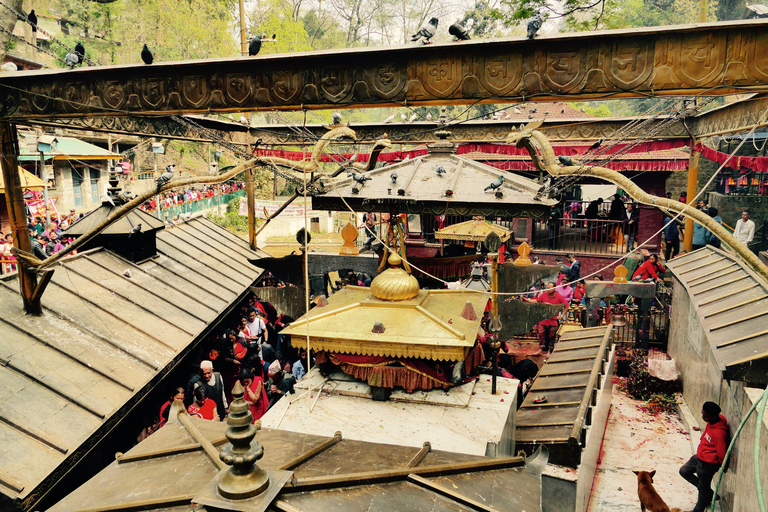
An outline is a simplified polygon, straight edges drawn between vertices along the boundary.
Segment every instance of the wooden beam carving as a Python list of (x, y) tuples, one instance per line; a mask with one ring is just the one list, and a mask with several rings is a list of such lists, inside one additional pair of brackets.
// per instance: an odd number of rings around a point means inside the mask
[(196, 112), (226, 112), (274, 109), (284, 110), (456, 104), (636, 97), (660, 95), (714, 95), (768, 91), (768, 54), (761, 50), (768, 45), (768, 20), (744, 20), (716, 23), (556, 35), (534, 39), (511, 38), (440, 44), (348, 49), (331, 52), (315, 52), (144, 65), (97, 67), (57, 71), (28, 71), (5, 74), (0, 78), (0, 117), (18, 119)]

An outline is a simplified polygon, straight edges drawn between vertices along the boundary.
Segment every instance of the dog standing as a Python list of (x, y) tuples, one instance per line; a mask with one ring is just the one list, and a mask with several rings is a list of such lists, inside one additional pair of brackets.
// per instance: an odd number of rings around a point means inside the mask
[(659, 495), (652, 484), (654, 475), (657, 474), (655, 470), (650, 472), (644, 471), (632, 471), (637, 475), (638, 485), (638, 494), (641, 504), (641, 511), (656, 512), (680, 512), (680, 509), (676, 508), (671, 510)]

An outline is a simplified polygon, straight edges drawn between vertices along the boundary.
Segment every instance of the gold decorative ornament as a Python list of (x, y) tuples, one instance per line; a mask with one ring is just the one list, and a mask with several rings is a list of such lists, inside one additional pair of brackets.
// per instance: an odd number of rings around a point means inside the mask
[(614, 270), (614, 276), (613, 281), (617, 283), (627, 283), (626, 277), (628, 273), (628, 269), (623, 265), (618, 265)]
[(517, 250), (519, 256), (514, 262), (514, 264), (520, 266), (530, 265), (533, 263), (528, 256), (530, 254), (531, 250), (530, 246), (526, 242), (522, 242), (519, 246)]
[(358, 255), (359, 251), (355, 243), (359, 234), (357, 228), (349, 221), (341, 230), (341, 235), (344, 242), (340, 251), (339, 255)]
[(415, 297), (419, 292), (419, 285), (417, 279), (400, 267), (403, 259), (396, 253), (392, 252), (389, 256), (387, 260), (390, 267), (376, 277), (371, 284), (371, 295), (376, 298), (384, 300), (405, 300)]

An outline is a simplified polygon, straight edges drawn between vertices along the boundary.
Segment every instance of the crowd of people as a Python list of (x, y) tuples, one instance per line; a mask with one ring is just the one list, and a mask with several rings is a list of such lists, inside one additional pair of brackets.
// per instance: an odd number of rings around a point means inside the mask
[[(160, 194), (159, 201), (161, 209), (198, 201), (205, 198), (217, 196), (244, 189), (246, 184), (243, 182), (231, 181), (231, 182), (178, 189)], [(158, 203), (158, 197), (153, 197), (152, 199), (143, 203), (140, 208), (145, 211), (153, 211), (157, 209)]]
[[(68, 215), (55, 213), (51, 218), (51, 222), (47, 223), (43, 217), (37, 216), (28, 218), (28, 228), (31, 240), (33, 255), (42, 260), (61, 251), (74, 239), (64, 236), (64, 231), (81, 217), (77, 217), (73, 208)], [(12, 234), (0, 232), (0, 274), (15, 272), (17, 268), (16, 259), (12, 252), (14, 246)]]
[[(303, 378), (314, 363), (312, 358), (305, 348), (295, 349), (281, 336), (281, 331), (295, 319), (277, 311), (273, 305), (252, 294), (235, 312), (222, 322), (223, 328), (205, 342), (196, 365), (197, 370), (180, 386), (172, 389), (166, 402), (161, 406), (155, 428), (159, 428), (167, 422), (170, 406), (175, 399), (182, 400), (189, 414), (206, 420), (223, 421), (227, 417), (234, 387), (238, 381), (244, 389), (244, 399), (249, 405), (254, 421), (258, 420), (283, 396), (294, 393), (294, 384)], [(265, 285), (274, 286), (278, 281), (270, 276), (262, 280)]]

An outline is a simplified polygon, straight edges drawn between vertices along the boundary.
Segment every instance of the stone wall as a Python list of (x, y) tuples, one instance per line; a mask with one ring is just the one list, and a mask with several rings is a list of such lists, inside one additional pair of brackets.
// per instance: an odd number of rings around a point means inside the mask
[[(709, 196), (709, 205), (717, 208), (720, 215), (725, 223), (734, 228), (736, 223), (741, 217), (741, 212), (746, 209), (750, 212), (750, 217), (755, 223), (758, 229), (768, 218), (768, 196), (744, 195), (726, 195), (716, 192), (711, 192)], [(757, 233), (755, 240), (759, 240), (761, 234)]]

